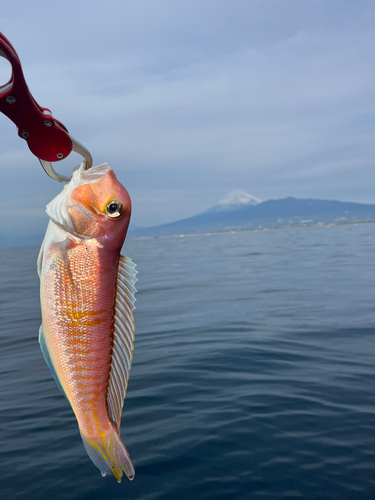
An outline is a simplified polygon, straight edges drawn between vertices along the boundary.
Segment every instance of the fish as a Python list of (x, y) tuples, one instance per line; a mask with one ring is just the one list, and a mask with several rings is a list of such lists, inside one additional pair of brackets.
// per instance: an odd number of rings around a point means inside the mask
[(120, 435), (121, 417), (133, 356), (135, 326), (133, 314), (135, 299), (136, 265), (128, 258), (120, 254), (128, 229), (131, 213), (131, 199), (125, 187), (118, 181), (114, 172), (107, 163), (88, 169), (84, 160), (73, 172), (72, 178), (60, 194), (47, 205), (46, 211), (50, 219), (38, 257), (37, 266), (40, 282), (40, 294), (42, 321), (39, 333), (39, 342), (46, 362), (57, 385), (70, 404), (76, 417), (84, 446), (90, 458), (103, 475), (112, 474), (120, 483), (124, 473), (131, 481), (135, 475), (134, 465)]

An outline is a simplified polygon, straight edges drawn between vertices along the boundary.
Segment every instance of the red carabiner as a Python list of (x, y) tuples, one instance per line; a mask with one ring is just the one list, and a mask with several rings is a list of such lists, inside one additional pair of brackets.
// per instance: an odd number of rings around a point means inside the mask
[(11, 44), (4, 35), (0, 32), (0, 55), (9, 61), (12, 67), (12, 75), (8, 83), (0, 87), (0, 111), (18, 126), (18, 135), (26, 141), (31, 152), (38, 157), (43, 167), (51, 177), (62, 182), (69, 182), (69, 177), (61, 176), (54, 171), (51, 162), (56, 162), (65, 158), (74, 150), (81, 154), (86, 160), (87, 168), (91, 168), (92, 160), (90, 153), (77, 141), (71, 137), (65, 126), (53, 117), (49, 109), (41, 107), (35, 100), (29, 90), (24, 77), (19, 57)]

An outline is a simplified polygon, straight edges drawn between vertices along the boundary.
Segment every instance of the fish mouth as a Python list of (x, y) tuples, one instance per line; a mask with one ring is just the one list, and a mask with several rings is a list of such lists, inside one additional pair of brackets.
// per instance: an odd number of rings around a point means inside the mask
[(46, 207), (46, 212), (52, 221), (61, 228), (76, 237), (83, 239), (89, 239), (93, 236), (77, 233), (71, 215), (73, 213), (97, 223), (98, 210), (92, 205), (88, 208), (72, 198), (72, 193), (75, 188), (84, 184), (88, 184), (98, 182), (111, 169), (107, 163), (102, 164), (98, 166), (86, 170), (86, 163), (84, 160), (79, 167), (78, 165), (73, 171), (72, 179), (64, 188), (61, 193), (52, 200)]
[(111, 170), (107, 162), (100, 165), (93, 167), (89, 169), (86, 168), (86, 161), (83, 161), (80, 166), (76, 167), (73, 172), (73, 176), (75, 171), (79, 171), (80, 175), (80, 183), (75, 186), (83, 184), (92, 183), (99, 181), (105, 174)]

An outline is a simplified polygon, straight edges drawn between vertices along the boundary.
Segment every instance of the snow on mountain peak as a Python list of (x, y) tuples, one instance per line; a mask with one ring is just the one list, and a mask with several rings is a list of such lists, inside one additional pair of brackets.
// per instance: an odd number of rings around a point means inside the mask
[(212, 207), (206, 211), (210, 213), (215, 212), (230, 211), (239, 209), (247, 205), (251, 205), (255, 206), (262, 202), (262, 200), (251, 195), (241, 190), (234, 190), (226, 196), (217, 204)]
[(222, 200), (217, 204), (223, 208), (228, 208), (233, 205), (256, 205), (262, 202), (262, 200), (251, 195), (241, 190), (234, 190), (222, 199)]

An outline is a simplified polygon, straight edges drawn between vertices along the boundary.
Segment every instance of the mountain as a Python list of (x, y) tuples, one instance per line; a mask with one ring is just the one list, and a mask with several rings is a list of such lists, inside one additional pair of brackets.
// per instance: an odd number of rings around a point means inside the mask
[(271, 228), (334, 223), (342, 223), (366, 221), (375, 221), (375, 205), (315, 199), (298, 199), (290, 197), (279, 200), (270, 200), (255, 204), (240, 204), (239, 208), (226, 210), (209, 210), (192, 217), (163, 225), (132, 231), (132, 237), (163, 236), (183, 234), (193, 234), (262, 228)]
[(215, 212), (231, 210), (236, 210), (246, 205), (252, 205), (254, 206), (262, 202), (262, 200), (253, 196), (249, 194), (244, 191), (239, 190), (235, 190), (230, 193), (225, 197), (216, 205), (208, 209), (205, 213), (210, 212)]

